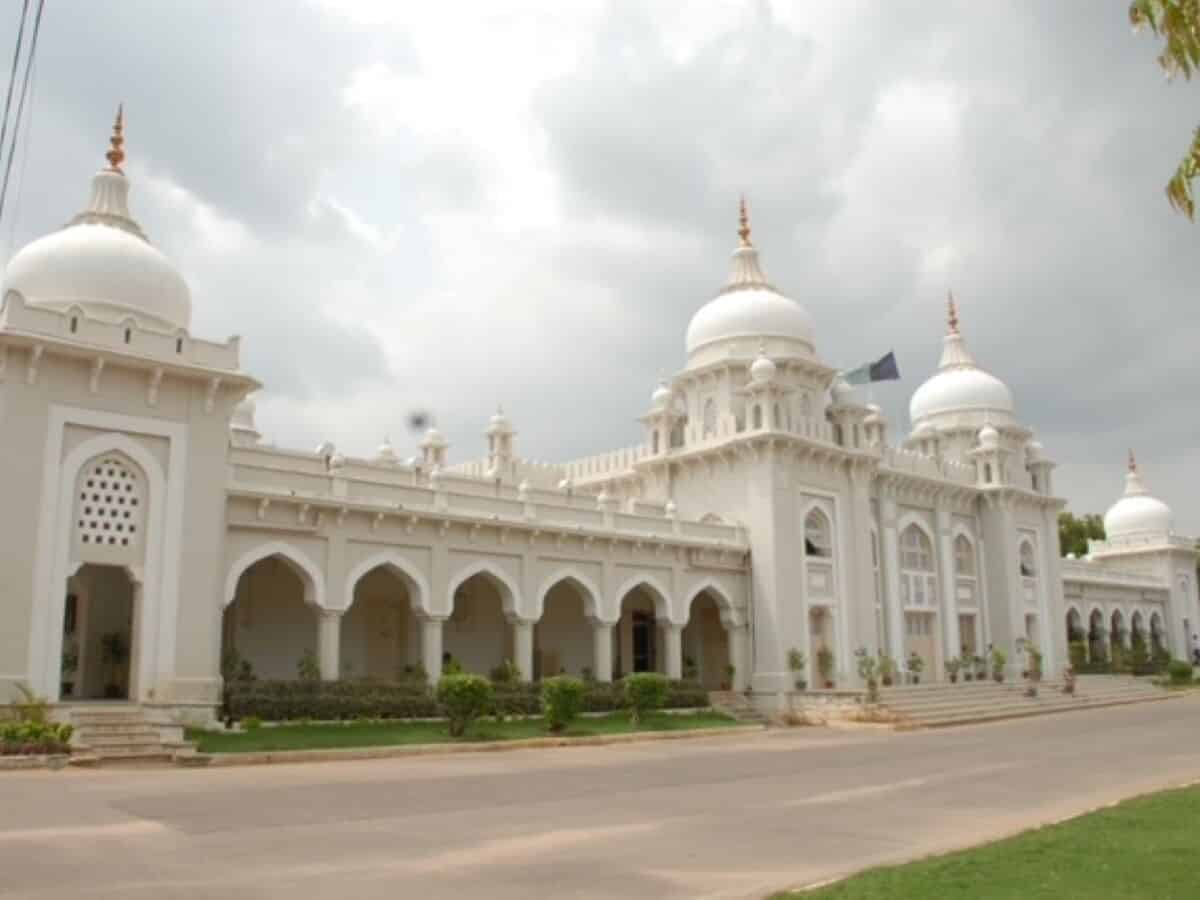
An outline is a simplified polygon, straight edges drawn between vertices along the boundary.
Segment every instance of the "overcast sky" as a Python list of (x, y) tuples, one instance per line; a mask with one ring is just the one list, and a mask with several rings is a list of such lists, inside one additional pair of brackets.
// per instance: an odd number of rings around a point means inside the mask
[[(682, 367), (687, 321), (722, 285), (735, 241), (737, 194), (746, 192), (767, 276), (814, 315), (820, 357), (845, 369), (895, 349), (904, 380), (875, 389), (897, 437), (908, 430), (907, 399), (938, 362), (947, 287), (959, 297), (963, 331), (979, 362), (1012, 386), (1019, 414), (1059, 463), (1056, 486), (1076, 511), (1103, 511), (1121, 490), (1126, 448), (1136, 448), (1149, 487), (1174, 506), (1179, 530), (1200, 533), (1197, 431), (1200, 229), (1168, 209), (1162, 189), (1200, 116), (1200, 84), (1166, 84), (1155, 64), (1157, 42), (1128, 28), (1127, 0), (1059, 2), (578, 2), (461, 3), (79, 0), (46, 4), (25, 153), (14, 170), (19, 194), (0, 228), (1, 257), (76, 213), (100, 164), (116, 102), (125, 101), (132, 207), (153, 241), (178, 263), (193, 289), (193, 333), (213, 339), (242, 334), (244, 366), (267, 385), (259, 398), (259, 427), (270, 441), (307, 449), (328, 438), (347, 454), (369, 455), (387, 433), (404, 456), (416, 451), (404, 421), (410, 409), (432, 410), (459, 460), (482, 455), (485, 421), (500, 402), (515, 423), (520, 454), (554, 461), (635, 443), (656, 380)], [(0, 19), (0, 48), (12, 48), (18, 4), (6, 4)]]

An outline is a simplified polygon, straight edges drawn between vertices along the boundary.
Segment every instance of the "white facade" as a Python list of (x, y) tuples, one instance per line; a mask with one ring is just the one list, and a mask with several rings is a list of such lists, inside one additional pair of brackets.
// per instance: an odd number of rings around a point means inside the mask
[(408, 463), (386, 442), (372, 459), (348, 458), (326, 443), (312, 453), (261, 446), (248, 396), (261, 386), (240, 369), (238, 340), (210, 343), (189, 334), (191, 300), (185, 281), (147, 239), (128, 210), (119, 122), (107, 168), (95, 175), (89, 206), (64, 228), (17, 253), (5, 274), (0, 315), (0, 450), (0, 695), (22, 682), (55, 701), (117, 695), (203, 720), (219, 700), (222, 653), (234, 648), (263, 677), (293, 677), (306, 658), (326, 677), (392, 677), (419, 665), (434, 679), (446, 658), (482, 672), (511, 659), (526, 677), (587, 670), (600, 680), (647, 668), (771, 696), (792, 687), (788, 651), (804, 650), (816, 685), (818, 650), (833, 651), (833, 683), (853, 686), (855, 649), (923, 659), (928, 677), (940, 677), (945, 659), (1003, 647), (1017, 671), (1022, 637), (1042, 647), (1048, 672), (1066, 664), (1067, 615), (1135, 618), (1181, 657), (1198, 622), (1194, 543), (1173, 534), (1169, 513), (1131, 473), (1127, 494), (1110, 512), (1110, 541), (1093, 546), (1089, 561), (1059, 560), (1051, 462), (1018, 417), (1010, 389), (972, 360), (952, 306), (940, 368), (912, 396), (913, 433), (893, 444), (883, 417), (819, 358), (813, 316), (766, 281), (743, 214), (730, 280), (687, 327), (687, 366), (652, 393), (644, 444), (560, 464), (533, 463), (517, 455), (515, 429), (500, 410), (487, 423), (485, 458), (449, 466), (447, 441), (432, 428)]

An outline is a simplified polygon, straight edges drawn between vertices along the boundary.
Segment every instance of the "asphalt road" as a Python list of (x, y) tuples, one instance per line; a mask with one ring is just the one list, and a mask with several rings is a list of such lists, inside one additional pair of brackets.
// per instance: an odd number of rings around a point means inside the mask
[(1158, 703), (933, 732), (844, 731), (813, 728), (687, 741), (354, 762), (202, 770), (150, 769), (0, 773), (0, 897), (38, 898), (281, 898), (310, 900), (568, 898), (754, 897), (876, 864), (966, 845), (1080, 812), (1135, 793), (1200, 779), (1200, 696)]

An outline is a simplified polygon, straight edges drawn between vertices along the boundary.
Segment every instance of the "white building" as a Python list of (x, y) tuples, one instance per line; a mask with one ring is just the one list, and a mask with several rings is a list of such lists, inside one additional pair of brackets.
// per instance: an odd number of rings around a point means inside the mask
[(767, 282), (744, 215), (728, 281), (687, 326), (685, 367), (651, 394), (644, 444), (560, 464), (532, 463), (517, 454), (515, 430), (501, 411), (486, 426), (487, 457), (452, 466), (445, 439), (432, 428), (407, 462), (386, 442), (372, 459), (348, 458), (327, 444), (312, 452), (261, 445), (249, 395), (261, 386), (240, 368), (237, 337), (218, 344), (191, 335), (188, 284), (146, 237), (129, 211), (119, 119), (105, 169), (94, 175), (89, 203), (65, 227), (22, 248), (5, 271), (0, 317), (0, 698), (22, 682), (55, 701), (121, 696), (169, 714), (204, 720), (219, 700), (222, 651), (234, 648), (263, 677), (295, 677), (300, 659), (311, 653), (324, 677), (392, 676), (419, 664), (435, 679), (447, 655), (483, 673), (511, 658), (525, 676), (589, 670), (600, 681), (643, 668), (749, 689), (766, 699), (792, 686), (788, 650), (806, 650), (812, 684), (818, 648), (832, 650), (837, 684), (854, 684), (854, 650), (923, 657), (927, 677), (939, 677), (946, 658), (1000, 646), (1018, 669), (1020, 638), (1039, 644), (1052, 674), (1066, 663), (1067, 622), (1122, 640), (1139, 627), (1182, 657), (1197, 621), (1194, 542), (1174, 535), (1168, 508), (1147, 494), (1135, 469), (1106, 520), (1109, 537), (1084, 560), (1059, 560), (1052, 462), (1019, 419), (1008, 387), (975, 364), (951, 306), (940, 368), (911, 397), (912, 434), (895, 442), (878, 408), (866, 403), (820, 358), (813, 317)]

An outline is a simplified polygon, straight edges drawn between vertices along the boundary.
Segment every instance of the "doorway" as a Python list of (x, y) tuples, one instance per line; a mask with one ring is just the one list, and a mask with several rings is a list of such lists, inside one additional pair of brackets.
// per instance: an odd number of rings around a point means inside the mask
[(134, 585), (124, 567), (87, 564), (68, 580), (65, 602), (61, 666), (60, 697), (64, 700), (127, 700), (134, 696), (135, 626), (136, 613)]
[(656, 648), (656, 624), (653, 614), (635, 610), (632, 615), (632, 672), (652, 672), (656, 670), (655, 652)]

